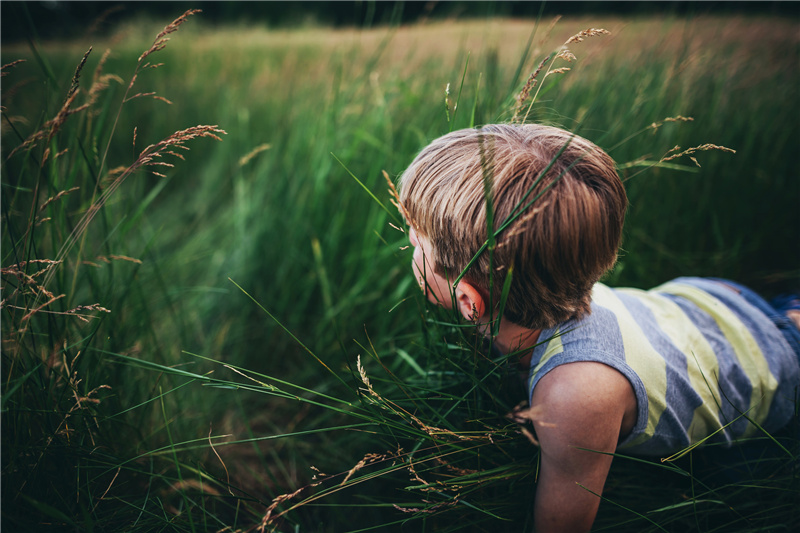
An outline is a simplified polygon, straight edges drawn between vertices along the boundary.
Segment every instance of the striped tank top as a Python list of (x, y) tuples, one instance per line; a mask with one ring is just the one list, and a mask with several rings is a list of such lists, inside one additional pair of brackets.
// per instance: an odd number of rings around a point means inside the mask
[(669, 455), (697, 443), (726, 443), (760, 434), (756, 423), (767, 431), (779, 430), (791, 420), (798, 401), (800, 385), (800, 367), (797, 354), (769, 318), (734, 291), (717, 282), (699, 278), (679, 278), (648, 291), (636, 289), (612, 289), (599, 283), (593, 288), (591, 314), (580, 320), (570, 320), (555, 328), (542, 331), (532, 357), (528, 383), (529, 399), (539, 380), (556, 366), (572, 362), (589, 361), (607, 364), (622, 373), (632, 385), (637, 402), (637, 419), (631, 432), (618, 446), (618, 451), (638, 455)]

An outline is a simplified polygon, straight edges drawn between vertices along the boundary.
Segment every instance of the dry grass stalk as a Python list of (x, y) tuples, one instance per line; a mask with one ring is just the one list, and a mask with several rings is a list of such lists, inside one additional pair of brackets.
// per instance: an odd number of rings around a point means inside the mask
[[(33, 466), (33, 470), (37, 469), (39, 464), (56, 436), (65, 435), (69, 441), (71, 430), (66, 426), (73, 413), (81, 409), (87, 409), (92, 405), (98, 405), (102, 400), (91, 397), (103, 389), (110, 390), (110, 385), (101, 385), (91, 390), (84, 396), (78, 395), (78, 387), (82, 380), (77, 378), (77, 373), (73, 367), (81, 352), (77, 354), (70, 365), (66, 360), (65, 351), (60, 351), (63, 358), (61, 365), (61, 370), (56, 379), (67, 386), (75, 399), (74, 405), (67, 411), (57, 427), (49, 436), (44, 446), (39, 452), (38, 458)], [(93, 446), (96, 446), (92, 428), (87, 424), (86, 429)], [(55, 369), (58, 365), (54, 363), (45, 368)], [(58, 352), (54, 352), (50, 359), (55, 359)], [(97, 420), (91, 417), (95, 422), (95, 427), (98, 427)], [(66, 339), (63, 346), (66, 351)], [(21, 485), (23, 489), (27, 480)], [(22, 334), (22, 330), (17, 333)]]
[(45, 201), (39, 208), (39, 212), (43, 211), (49, 204), (75, 191), (80, 189), (80, 187), (74, 187), (67, 190), (61, 191), (54, 196)]
[(255, 529), (260, 533), (264, 533), (268, 525), (283, 514), (283, 512), (273, 517), (272, 514), (277, 507), (282, 503), (295, 497), (308, 487), (304, 486), (292, 493), (284, 494), (274, 498), (272, 504), (267, 509), (264, 516), (263, 515), (260, 525)]
[[(208, 437), (209, 445), (216, 456), (222, 465), (224, 470), (225, 470), (227, 479), (228, 491), (233, 497), (234, 495), (231, 489), (230, 476), (227, 467), (219, 454), (216, 450), (213, 443), (211, 436), (212, 436), (212, 430), (210, 426)], [(227, 437), (231, 435), (225, 435), (221, 437)]]
[[(98, 174), (102, 174), (112, 138), (122, 110), (124, 103), (139, 96), (149, 95), (170, 103), (167, 99), (160, 97), (156, 97), (154, 93), (140, 93), (129, 98), (128, 95), (138, 77), (139, 72), (145, 68), (156, 68), (164, 64), (162, 63), (152, 64), (148, 62), (143, 64), (142, 61), (151, 54), (165, 48), (168, 40), (165, 36), (174, 32), (184, 23), (189, 16), (201, 12), (201, 10), (186, 10), (186, 12), (164, 28), (156, 37), (153, 43), (149, 49), (139, 56), (135, 71), (131, 78), (116, 116), (109, 138), (108, 144), (104, 152), (99, 169)], [(134, 138), (133, 142), (135, 147), (136, 131), (134, 128)]]
[[(0, 308), (5, 307), (28, 310), (25, 308), (9, 305), (9, 301), (20, 295), (31, 295), (35, 298), (43, 297), (52, 301), (55, 296), (38, 283), (35, 278), (45, 275), (62, 262), (43, 259), (35, 260), (25, 261), (0, 269), (0, 273), (4, 276), (12, 276), (18, 279), (19, 285), (8, 295), (8, 282), (2, 286), (2, 292), (7, 295), (0, 303)], [(31, 274), (28, 271), (31, 265), (45, 265), (43, 268)]]
[(107, 9), (94, 19), (91, 24), (86, 31), (86, 35), (91, 35), (95, 34), (98, 30), (106, 21), (108, 17), (112, 14), (125, 9), (125, 5), (117, 4)]
[[(9, 159), (17, 152), (23, 149), (28, 150), (32, 149), (42, 138), (47, 138), (46, 144), (49, 144), (52, 139), (61, 128), (70, 115), (83, 111), (89, 107), (87, 103), (72, 109), (72, 105), (79, 91), (79, 81), (81, 72), (92, 49), (91, 46), (83, 57), (76, 69), (75, 73), (72, 79), (71, 85), (64, 102), (59, 111), (54, 118), (44, 124), (42, 128), (33, 134), (20, 145), (11, 151), (7, 159)], [(41, 166), (43, 166), (50, 154), (49, 146), (45, 151), (41, 161)], [(3, 67), (19, 63), (19, 60)]]
[(653, 129), (653, 133), (655, 134), (657, 130), (667, 122), (690, 122), (694, 120), (693, 117), (685, 117), (681, 115), (677, 115), (676, 117), (668, 117), (658, 122), (654, 122), (648, 127)]
[[(56, 265), (61, 263), (61, 261), (57, 261), (46, 259), (33, 259), (35, 260), (22, 261), (8, 268), (14, 268), (21, 269), (29, 265), (34, 264)], [(6, 269), (2, 269), (5, 274)]]
[[(50, 298), (50, 299), (36, 308), (28, 312), (20, 321), (20, 323), (26, 322), (35, 314), (41, 312), (46, 314), (57, 315), (73, 316), (84, 322), (88, 323), (90, 319), (98, 318), (96, 315), (89, 315), (85, 313), (95, 311), (109, 313), (112, 311), (103, 307), (98, 303), (76, 307), (67, 311), (56, 311), (43, 309), (66, 295), (64, 294)], [(28, 310), (25, 308), (8, 304), (3, 300), (3, 307), (20, 310)]]
[(256, 147), (250, 152), (244, 156), (240, 158), (239, 163), (240, 168), (245, 165), (250, 161), (257, 155), (271, 148), (271, 144), (265, 143)]
[(556, 427), (551, 423), (542, 420), (544, 409), (540, 405), (533, 407), (529, 407), (524, 402), (519, 405), (511, 412), (506, 415), (506, 417), (520, 425), (519, 430), (533, 445), (538, 446), (539, 444), (533, 432), (527, 426), (533, 427), (536, 424), (546, 427)]
[[(147, 56), (153, 53), (164, 49), (169, 40), (166, 36), (178, 30), (178, 28), (192, 15), (203, 11), (198, 9), (187, 10), (187, 11), (164, 28), (156, 37), (151, 47), (140, 56), (138, 60), (140, 64)], [(148, 64), (144, 67), (152, 66)]]
[[(189, 150), (185, 143), (191, 140), (205, 137), (221, 141), (219, 135), (227, 133), (216, 126), (208, 125), (198, 125), (174, 133), (158, 143), (147, 146), (133, 163), (122, 172), (103, 192), (93, 203), (78, 223), (60, 250), (57, 257), (63, 258), (77, 241), (78, 236), (84, 232), (93, 219), (109, 198), (132, 173), (145, 166), (164, 166), (171, 167), (171, 163), (166, 163), (159, 160), (166, 154), (178, 156), (174, 149)], [(49, 275), (45, 282), (45, 286), (49, 279)], [(158, 175), (164, 175), (157, 172), (153, 172)]]
[(270, 385), (256, 379), (248, 375), (229, 365), (225, 364), (222, 366), (250, 380), (267, 389), (272, 391), (279, 390), (274, 386)]
[(427, 425), (416, 416), (379, 395), (373, 388), (362, 364), (361, 365), (360, 354), (357, 358), (356, 366), (362, 382), (367, 387), (359, 390), (367, 392), (372, 398), (370, 399), (372, 403), (382, 408), (393, 412), (403, 418), (408, 419), (419, 427), (420, 429), (433, 438), (445, 436), (449, 436), (461, 441), (481, 440), (485, 437), (476, 435), (470, 436), (460, 435), (450, 430)]
[[(219, 496), (220, 492), (208, 484), (195, 479), (185, 479), (174, 482), (170, 486), (159, 491), (161, 499), (166, 501), (170, 496), (179, 494), (190, 490), (194, 490), (204, 495)], [(163, 509), (174, 515), (180, 515), (182, 510), (170, 504), (165, 504)]]
[(106, 263), (110, 263), (114, 260), (119, 260), (136, 263), (137, 264), (142, 264), (142, 261), (140, 259), (129, 257), (128, 256), (111, 254), (107, 256), (98, 256), (95, 258)]
[(102, 179), (103, 186), (108, 183), (112, 182), (122, 173), (127, 170), (128, 166), (120, 166), (110, 169), (106, 175)]
[(0, 77), (4, 77), (9, 73), (6, 70), (16, 66), (26, 61), (27, 60), (21, 59), (19, 59), (12, 62), (6, 64), (1, 66), (0, 69)]
[(570, 63), (578, 59), (576, 57), (568, 48), (563, 48), (555, 57), (555, 59), (561, 59), (566, 61)]
[(587, 37), (591, 37), (601, 35), (607, 35), (611, 33), (609, 31), (601, 28), (589, 28), (578, 33), (572, 36), (566, 41), (565, 40), (564, 46), (576, 42), (581, 42)]
[[(71, 107), (79, 91), (77, 88), (75, 91), (70, 94), (55, 117), (44, 124), (42, 128), (30, 136), (21, 144), (11, 151), (7, 158), (10, 159), (13, 155), (22, 150), (30, 150), (42, 139), (46, 137), (48, 144), (66, 121), (70, 115), (83, 111), (89, 107), (88, 103), (74, 108)], [(41, 164), (43, 166), (49, 153), (49, 148), (48, 146), (42, 159)]]
[(560, 74), (565, 73), (571, 70), (571, 68), (567, 67), (562, 67), (555, 69), (551, 70), (546, 74), (545, 78), (548, 76), (555, 74)]
[(384, 399), (378, 394), (374, 390), (371, 384), (364, 368), (361, 363), (360, 356), (358, 354), (356, 364), (362, 383), (366, 386), (366, 389), (361, 388), (360, 390), (368, 392), (372, 397), (376, 398), (380, 402), (373, 402), (380, 405), (384, 408), (386, 408)]
[(694, 121), (693, 117), (686, 117), (679, 115), (675, 116), (677, 117), (669, 117), (665, 118), (663, 122), (683, 122)]
[[(329, 475), (322, 472), (316, 467), (312, 465), (313, 466), (310, 466), (311, 469), (316, 472), (312, 477), (312, 480), (322, 480), (328, 477), (329, 477)], [(323, 481), (319, 481), (318, 485), (320, 483)]]
[(466, 469), (457, 467), (449, 463), (437, 455), (435, 458), (436, 462), (443, 466), (450, 471), (462, 476), (471, 475), (479, 473), (479, 471), (474, 469)]
[(569, 68), (564, 67), (553, 70), (551, 70), (556, 59), (562, 59), (570, 63), (577, 58), (567, 47), (567, 45), (576, 42), (581, 42), (587, 37), (610, 34), (609, 30), (593, 28), (582, 31), (572, 36), (564, 43), (558, 53), (552, 54), (543, 60), (537, 69), (531, 76), (519, 96), (516, 110), (512, 119), (512, 123), (516, 122), (522, 109), (524, 103), (528, 98), (530, 90), (536, 87), (536, 92), (527, 106), (525, 114), (521, 120), (522, 123), (525, 123), (541, 88), (542, 84), (534, 84), (533, 80), (547, 61), (552, 57), (555, 59), (549, 64), (548, 69), (542, 79), (547, 78), (550, 74), (554, 74), (567, 72)]
[(398, 210), (408, 225), (415, 229), (416, 227), (411, 218), (409, 213), (401, 201), (400, 196), (393, 182), (386, 171), (382, 169), (382, 173), (389, 187), (389, 193), (391, 197), (391, 202)]
[(512, 225), (512, 227), (509, 231), (505, 232), (501, 238), (503, 240), (497, 245), (497, 249), (507, 246), (515, 236), (519, 235), (525, 231), (529, 225), (528, 223), (531, 219), (548, 206), (550, 202), (546, 201), (547, 202), (542, 202), (533, 208), (529, 208), (529, 212), (517, 219)]
[[(417, 513), (430, 514), (442, 509), (452, 507), (458, 504), (459, 500), (456, 498), (449, 502), (441, 502), (427, 508), (412, 508), (402, 507), (396, 504), (393, 504), (393, 507), (398, 510), (405, 513)], [(434, 503), (427, 500), (423, 500), (424, 503)]]
[(540, 63), (533, 73), (531, 73), (525, 85), (517, 97), (517, 104), (514, 116), (512, 118), (511, 122), (515, 123), (525, 103), (529, 97), (531, 89), (535, 88), (538, 82), (537, 77), (544, 66), (549, 60), (551, 56), (546, 56)]
[(113, 485), (118, 476), (121, 471), (122, 467), (118, 467), (116, 472), (106, 489), (97, 501), (93, 507), (92, 514), (96, 509), (100, 502), (103, 501)]
[(423, 492), (439, 490), (434, 483), (430, 483), (420, 477), (416, 471), (414, 467), (413, 461), (409, 461), (407, 469), (411, 473), (412, 479), (425, 486), (419, 489), (423, 491)]
[(89, 56), (93, 49), (94, 48), (90, 46), (86, 53), (85, 53), (76, 69), (76, 70), (71, 81), (71, 85), (70, 89), (67, 94), (67, 100), (78, 90), (80, 84), (79, 83), (81, 73)]
[[(712, 144), (703, 144), (696, 147), (690, 148), (675, 154), (662, 157), (659, 162), (669, 161), (684, 156), (693, 154), (699, 151), (718, 150), (731, 153), (736, 153), (736, 150), (725, 147)], [(676, 146), (666, 153), (668, 154), (680, 150), (680, 147)]]
[[(65, 294), (60, 294), (60, 295), (52, 297), (44, 303), (28, 312), (21, 320), (20, 323), (23, 323), (27, 321), (35, 314), (52, 303), (56, 301), (65, 296)], [(24, 308), (15, 307), (16, 309), (22, 309)], [(14, 307), (9, 305), (8, 307)]]
[(351, 469), (349, 470), (344, 479), (340, 484), (340, 486), (344, 486), (349, 480), (352, 476), (352, 475), (365, 466), (386, 459), (386, 455), (377, 454), (373, 453), (368, 453)]

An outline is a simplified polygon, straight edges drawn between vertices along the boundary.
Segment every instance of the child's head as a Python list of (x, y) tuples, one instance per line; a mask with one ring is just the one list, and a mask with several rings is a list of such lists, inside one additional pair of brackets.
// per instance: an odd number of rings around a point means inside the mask
[[(613, 160), (593, 143), (560, 129), (538, 125), (512, 125), (500, 124), (456, 131), (439, 138), (422, 150), (402, 176), (400, 198), (412, 229), (430, 244), (428, 260), (438, 275), (453, 282), (487, 240), (484, 177), (487, 172), (493, 182), (494, 229), (498, 229), (512, 214), (539, 176), (557, 156), (550, 169), (524, 201), (523, 206), (540, 194), (540, 198), (498, 236), (491, 267), (488, 251), (484, 251), (462, 278), (480, 291), (484, 300), (497, 305), (507, 272), (513, 267), (512, 282), (503, 315), (507, 321), (532, 329), (548, 327), (588, 312), (592, 285), (614, 264), (620, 241), (627, 200)], [(489, 293), (491, 278), (493, 299)]]

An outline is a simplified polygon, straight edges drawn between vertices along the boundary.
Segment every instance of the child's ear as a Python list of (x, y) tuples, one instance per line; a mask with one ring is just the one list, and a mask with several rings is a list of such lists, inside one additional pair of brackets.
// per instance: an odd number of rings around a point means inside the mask
[(478, 289), (469, 283), (461, 280), (456, 287), (456, 300), (458, 309), (464, 318), (470, 321), (477, 321), (484, 316), (485, 310), (485, 301)]

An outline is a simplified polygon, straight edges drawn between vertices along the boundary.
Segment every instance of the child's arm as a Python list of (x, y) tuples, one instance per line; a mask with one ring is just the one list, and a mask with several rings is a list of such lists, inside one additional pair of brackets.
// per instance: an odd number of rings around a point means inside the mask
[(542, 378), (534, 390), (532, 406), (541, 406), (541, 423), (535, 424), (537, 436), (541, 446), (541, 465), (535, 501), (535, 524), (537, 533), (560, 532), (582, 532), (590, 530), (600, 502), (600, 497), (613, 458), (605, 453), (614, 453), (621, 435), (627, 434), (633, 426), (636, 413), (636, 400), (631, 385), (621, 373), (601, 363), (578, 362), (559, 366)]

